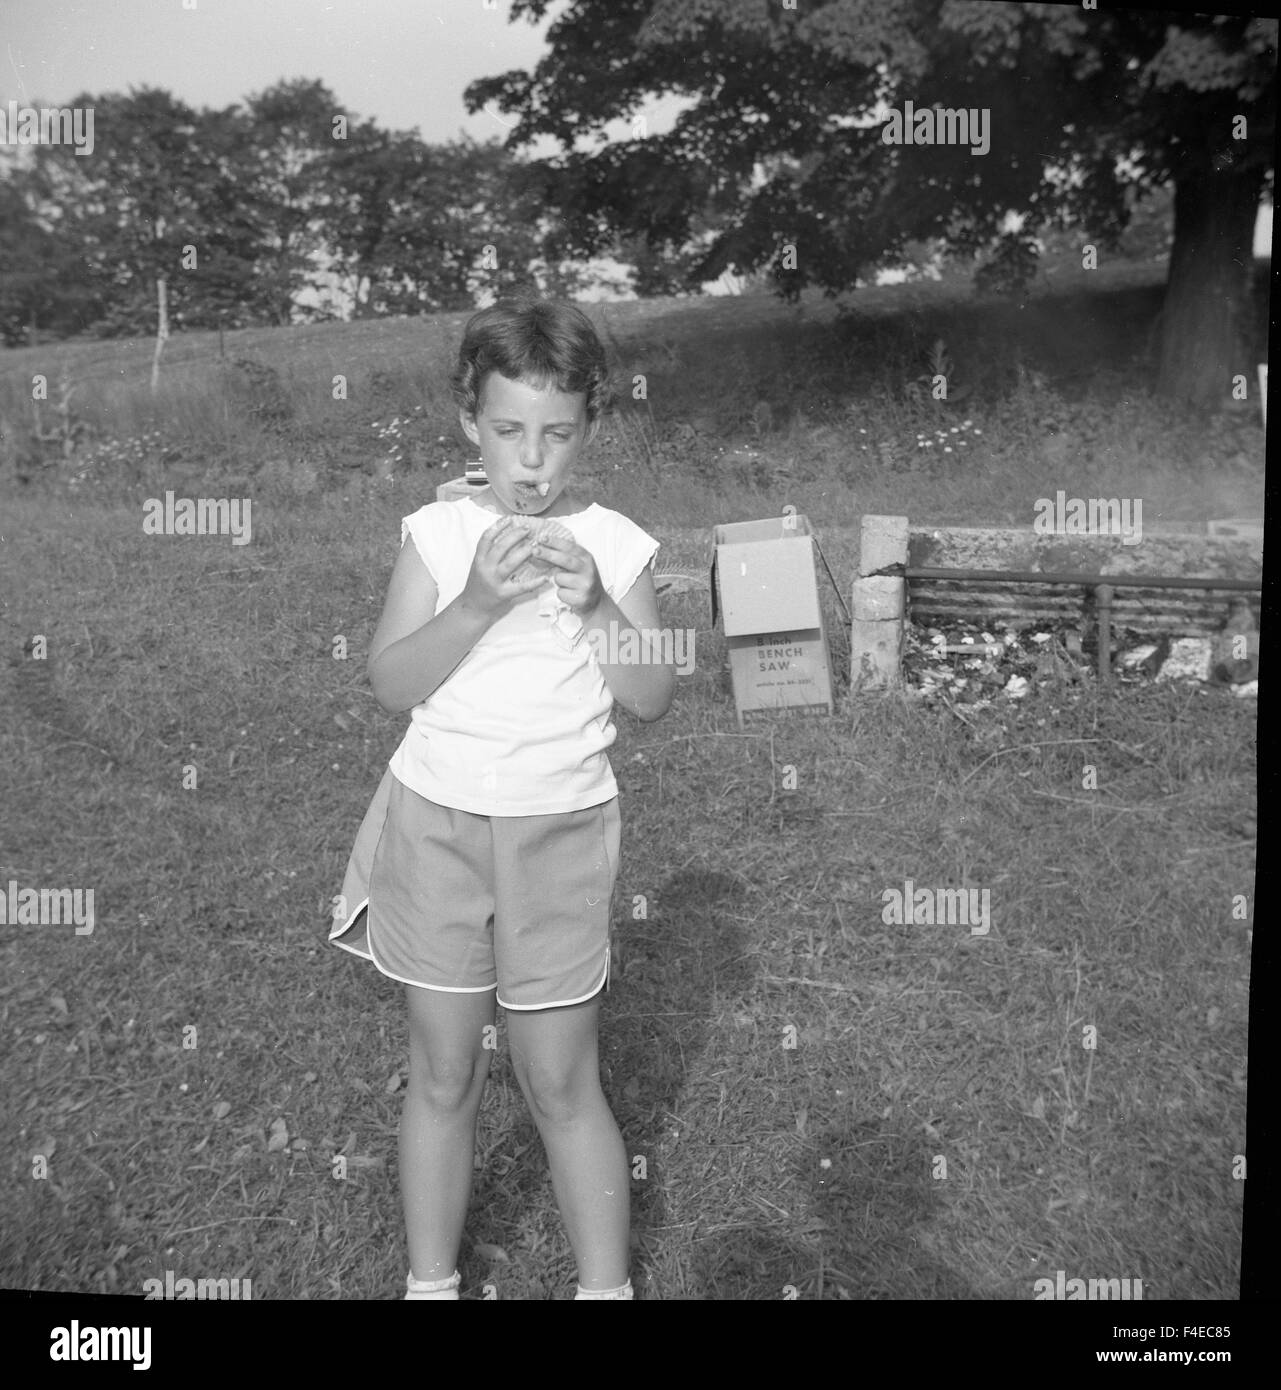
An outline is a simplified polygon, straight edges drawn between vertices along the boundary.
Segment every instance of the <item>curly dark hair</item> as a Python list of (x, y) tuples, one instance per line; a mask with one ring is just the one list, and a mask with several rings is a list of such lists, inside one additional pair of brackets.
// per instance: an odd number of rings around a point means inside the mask
[(551, 387), (567, 393), (585, 392), (587, 422), (594, 423), (612, 404), (613, 394), (606, 352), (589, 318), (571, 303), (514, 294), (475, 314), (467, 323), (450, 385), (455, 401), (465, 414), (476, 415), (485, 376), (495, 371), (510, 379), (524, 381), (542, 389)]

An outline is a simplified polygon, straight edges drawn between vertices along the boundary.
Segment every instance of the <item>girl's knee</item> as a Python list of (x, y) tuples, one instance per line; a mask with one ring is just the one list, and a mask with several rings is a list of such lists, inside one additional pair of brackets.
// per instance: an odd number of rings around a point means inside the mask
[(458, 1113), (478, 1102), (488, 1070), (488, 1057), (434, 1057), (428, 1056), (411, 1058), (408, 1089), (434, 1111), (441, 1113)]
[(578, 1067), (564, 1071), (544, 1068), (533, 1069), (517, 1067), (518, 1080), (537, 1123), (566, 1124), (574, 1121), (601, 1102), (602, 1098), (598, 1077), (590, 1070)]
[(494, 995), (454, 995), (408, 986), (410, 1053), (409, 1092), (437, 1113), (456, 1113), (471, 1105), (478, 1105), (492, 1054), (486, 1045), (494, 1017)]

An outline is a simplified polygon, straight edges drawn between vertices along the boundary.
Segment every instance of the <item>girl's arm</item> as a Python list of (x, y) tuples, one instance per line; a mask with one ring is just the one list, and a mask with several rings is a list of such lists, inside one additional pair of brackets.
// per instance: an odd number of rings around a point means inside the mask
[(382, 615), (371, 642), (367, 673), (375, 698), (388, 713), (404, 712), (428, 697), (448, 678), (489, 627), (521, 595), (541, 585), (539, 577), (518, 584), (508, 576), (532, 554), (529, 538), (499, 522), (487, 530), (479, 542), (466, 585), (460, 596), (435, 615), (438, 590), (411, 537), (402, 545), (389, 585)]
[[(619, 604), (605, 590), (592, 554), (572, 540), (562, 540), (546, 535), (534, 546), (534, 553), (555, 566), (558, 596), (579, 616), (586, 630), (583, 639), (592, 642), (604, 679), (615, 700), (646, 723), (666, 715), (674, 697), (675, 682), (674, 664), (661, 662), (661, 652), (653, 649), (645, 634), (646, 628), (657, 637), (660, 620), (650, 567), (645, 568)], [(610, 662), (610, 656), (625, 656), (623, 661)], [(640, 660), (630, 659), (639, 651), (644, 653)], [(624, 632), (636, 634), (623, 642)]]
[[(621, 602), (617, 604), (606, 592), (594, 609), (581, 616), (586, 630), (585, 639), (593, 643), (604, 678), (616, 701), (644, 722), (657, 720), (667, 713), (674, 699), (675, 675), (670, 656), (667, 664), (662, 664), (662, 651), (656, 650), (646, 636), (647, 629), (658, 640), (660, 617), (650, 568), (646, 566)], [(634, 652), (639, 648), (645, 652), (642, 662), (610, 663), (608, 657), (628, 652), (629, 647)], [(639, 638), (623, 644), (622, 633), (629, 629), (636, 630)]]

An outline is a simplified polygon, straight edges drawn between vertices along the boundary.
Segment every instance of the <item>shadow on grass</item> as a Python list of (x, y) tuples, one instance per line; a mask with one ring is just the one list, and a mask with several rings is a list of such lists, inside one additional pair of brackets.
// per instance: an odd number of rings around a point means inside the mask
[[(793, 1156), (773, 1195), (792, 1201), (801, 1193), (805, 1212), (787, 1212), (759, 1194), (729, 1222), (716, 1184), (729, 1178), (742, 1190), (736, 1144), (717, 1145), (720, 1124), (713, 1134), (686, 1131), (692, 1114), (705, 1115), (716, 1104), (704, 1094), (720, 1074), (734, 1074), (712, 1055), (727, 1012), (758, 993), (759, 971), (743, 925), (751, 888), (740, 876), (710, 868), (681, 868), (662, 884), (652, 918), (625, 926), (624, 997), (649, 998), (651, 1010), (607, 1009), (602, 1024), (609, 1090), (633, 1165), (633, 1243), (643, 1296), (662, 1299), (891, 1298), (912, 1286), (921, 1298), (970, 1298), (983, 1296), (921, 1248), (915, 1233), (938, 1218), (942, 1209), (928, 1141), (855, 1119), (806, 1134), (801, 1157)], [(719, 1109), (752, 1129), (751, 1110), (763, 1096), (733, 1095), (722, 1085)], [(765, 1095), (758, 1132), (773, 1131), (788, 1100)], [(658, 1267), (657, 1252), (676, 1243), (685, 1251), (683, 1258)], [(708, 1183), (705, 1215), (690, 1181)], [(705, 1144), (701, 1163), (691, 1151)]]
[[(740, 878), (710, 868), (680, 868), (661, 885), (646, 921), (628, 921), (623, 928), (623, 986), (620, 1012), (606, 1008), (608, 1086), (633, 1164), (633, 1245), (642, 1252), (653, 1242), (661, 1243), (671, 1220), (667, 1190), (671, 1158), (680, 1144), (682, 1101), (691, 1076), (710, 1068), (706, 1056), (714, 1017), (732, 1000), (748, 994), (754, 970), (736, 914), (744, 898)], [(624, 1001), (632, 999), (652, 1007), (632, 1011)]]

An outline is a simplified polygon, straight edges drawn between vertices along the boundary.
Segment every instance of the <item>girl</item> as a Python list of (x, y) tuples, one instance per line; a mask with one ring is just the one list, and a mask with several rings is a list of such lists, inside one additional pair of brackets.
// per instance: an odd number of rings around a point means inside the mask
[[(605, 751), (617, 736), (610, 716), (614, 700), (645, 721), (661, 718), (673, 701), (674, 675), (643, 634), (659, 625), (651, 570), (658, 543), (628, 519), (570, 491), (574, 463), (596, 434), (610, 392), (605, 352), (588, 318), (568, 303), (519, 298), (499, 302), (469, 320), (451, 383), (465, 434), (480, 448), (489, 484), (478, 496), (424, 506), (402, 522), (402, 546), (371, 647), (367, 670), (375, 696), (387, 711), (409, 711), (412, 721), (382, 780), (356, 839), (331, 940), (407, 986), (411, 1066), (400, 1131), (400, 1170), (410, 1261), (407, 1298), (458, 1299), (457, 1257), (472, 1181), (476, 1121), (490, 1060), (496, 1002), (506, 1009), (513, 1067), (547, 1151), (554, 1191), (578, 1266), (578, 1299), (629, 1299), (629, 1173), (621, 1137), (600, 1087), (597, 1042), (599, 996), (608, 978), (610, 910), (620, 842), (617, 786)], [(639, 641), (646, 659), (633, 665), (608, 660)]]

